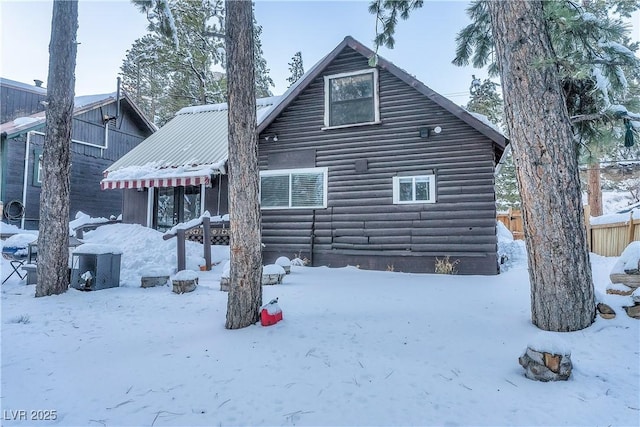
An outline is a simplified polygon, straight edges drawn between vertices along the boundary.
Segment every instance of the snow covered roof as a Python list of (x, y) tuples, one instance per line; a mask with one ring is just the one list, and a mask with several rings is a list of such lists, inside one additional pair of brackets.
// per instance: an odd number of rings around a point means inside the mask
[(160, 167), (158, 162), (150, 162), (140, 166), (134, 165), (121, 168), (111, 172), (101, 182), (101, 189), (120, 189), (158, 187), (195, 186), (203, 184), (207, 185), (210, 184), (212, 175), (224, 172), (226, 159), (219, 162), (211, 164), (191, 165), (185, 165), (177, 167)]
[(34, 86), (34, 85), (21, 82), (5, 78), (0, 78), (0, 85), (10, 87), (16, 88), (21, 90), (25, 90), (44, 95), (46, 95), (47, 91), (45, 87)]
[[(447, 98), (439, 94), (428, 87), (404, 70), (378, 55), (377, 60), (377, 67), (386, 70), (418, 91), (434, 102), (466, 123), (493, 141), (500, 151), (503, 151), (508, 142), (507, 138), (493, 126), (489, 125), (484, 121), (473, 115), (468, 111)], [(376, 53), (350, 36), (346, 36), (338, 46), (316, 64), (282, 95), (280, 102), (269, 111), (258, 127), (258, 133), (264, 131), (275, 119), (314, 79), (320, 75), (323, 71), (347, 46), (368, 59), (374, 57)]]
[(21, 133), (36, 129), (45, 125), (45, 112), (44, 111), (28, 116), (20, 117), (8, 122), (0, 124), (0, 134), (6, 134), (7, 138), (11, 138)]
[[(106, 177), (104, 181), (115, 180), (119, 181), (150, 178), (154, 178), (160, 175), (167, 177), (183, 176), (184, 171), (199, 169), (206, 171), (208, 166), (212, 172), (223, 172), (228, 155), (228, 107), (226, 103), (181, 108), (174, 118), (132, 150), (113, 164), (105, 171)], [(257, 117), (259, 122), (266, 112), (278, 101), (278, 97), (257, 99)]]

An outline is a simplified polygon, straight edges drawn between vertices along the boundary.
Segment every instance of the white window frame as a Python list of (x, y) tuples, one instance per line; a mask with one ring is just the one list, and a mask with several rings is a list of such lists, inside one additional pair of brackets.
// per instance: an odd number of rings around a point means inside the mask
[(32, 182), (33, 186), (41, 187), (42, 183), (43, 159), (43, 154), (41, 149), (37, 148), (34, 150), (34, 154)]
[[(261, 201), (262, 183), (262, 177), (267, 176), (289, 176), (289, 201), (288, 206), (261, 207), (262, 210), (302, 209), (323, 209), (327, 207), (328, 181), (328, 167), (318, 167), (314, 168), (283, 169), (275, 170), (270, 170), (260, 171), (260, 199)], [(313, 173), (317, 174), (322, 173), (323, 177), (323, 200), (322, 205), (312, 206), (292, 206), (291, 178), (293, 174), (303, 174), (305, 173)]]
[[(333, 129), (351, 127), (375, 124), (380, 124), (379, 98), (378, 69), (376, 68), (372, 68), (358, 71), (342, 73), (324, 76), (324, 126), (323, 130), (328, 129)], [(374, 113), (374, 121), (330, 126), (330, 83), (332, 79), (349, 77), (363, 74), (373, 74), (373, 91)]]
[(38, 184), (41, 184), (42, 182), (42, 155), (41, 153), (38, 157), (37, 168), (37, 178), (36, 180)]
[[(419, 174), (421, 175), (409, 176), (397, 176), (393, 177), (393, 204), (408, 204), (431, 203), (436, 203), (436, 178), (435, 174)], [(415, 181), (420, 178), (426, 178), (430, 181), (428, 182), (430, 199), (426, 200), (415, 200)], [(406, 201), (400, 201), (400, 179), (412, 179), (412, 200)]]

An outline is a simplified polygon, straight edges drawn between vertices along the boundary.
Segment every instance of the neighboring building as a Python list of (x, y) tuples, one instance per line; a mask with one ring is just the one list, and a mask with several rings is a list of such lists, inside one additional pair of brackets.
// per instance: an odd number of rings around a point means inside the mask
[[(120, 97), (120, 102), (116, 102), (116, 93), (76, 97), (72, 125), (70, 196), (70, 210), (71, 220), (79, 210), (94, 217), (107, 217), (120, 214), (122, 210), (122, 194), (115, 192), (107, 194), (100, 191), (100, 183), (104, 169), (152, 134), (157, 129), (126, 95)], [(4, 221), (29, 229), (36, 229), (39, 225), (39, 206), (41, 182), (41, 164), (45, 130), (46, 89), (2, 78), (0, 82), (1, 117), (0, 132), (0, 199), (3, 203)]]
[[(494, 171), (507, 143), (506, 138), (487, 123), (430, 89), (403, 70), (378, 56), (375, 68), (369, 65), (375, 53), (351, 37), (347, 37), (337, 47), (303, 76), (270, 108), (260, 110), (258, 119), (263, 255), (265, 263), (281, 255), (306, 257), (315, 265), (341, 266), (354, 265), (369, 269), (421, 272), (433, 272), (436, 260), (449, 256), (460, 274), (498, 274)], [(178, 131), (165, 132), (166, 144), (183, 151), (182, 163), (165, 161), (167, 154), (161, 149), (129, 164), (122, 177), (134, 178), (140, 169), (153, 181), (156, 175), (173, 171), (156, 165), (171, 165), (176, 179), (189, 172), (199, 176), (204, 188), (219, 189), (206, 198), (210, 213), (226, 213), (226, 111), (224, 107), (211, 106), (182, 112), (164, 127), (181, 118), (186, 122)], [(151, 183), (143, 179), (118, 181), (118, 164), (113, 164), (102, 187), (135, 188), (125, 199), (125, 222), (142, 204), (143, 194), (139, 194), (139, 202), (128, 217), (127, 202)], [(158, 198), (147, 197), (146, 204), (158, 210)], [(134, 222), (156, 226), (160, 225), (138, 217)], [(214, 112), (224, 125), (213, 125)], [(133, 158), (134, 151), (121, 160)], [(163, 133), (163, 128), (149, 140)], [(173, 185), (184, 186), (174, 179)], [(205, 137), (205, 131), (216, 133)]]

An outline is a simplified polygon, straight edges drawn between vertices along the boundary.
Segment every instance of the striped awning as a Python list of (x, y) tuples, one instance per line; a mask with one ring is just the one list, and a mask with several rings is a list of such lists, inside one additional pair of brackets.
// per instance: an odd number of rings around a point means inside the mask
[(133, 179), (111, 180), (107, 178), (101, 181), (101, 190), (112, 189), (134, 189), (154, 187), (166, 187), (189, 186), (198, 186), (203, 184), (208, 185), (211, 183), (211, 175), (203, 175), (199, 176), (182, 176), (155, 178)]

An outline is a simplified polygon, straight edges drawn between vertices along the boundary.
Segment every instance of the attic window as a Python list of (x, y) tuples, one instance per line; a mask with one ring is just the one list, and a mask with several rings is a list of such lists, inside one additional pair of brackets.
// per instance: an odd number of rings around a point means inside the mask
[(337, 74), (324, 77), (325, 83), (325, 126), (329, 128), (355, 125), (379, 123), (378, 94), (378, 70), (374, 68), (356, 72)]

